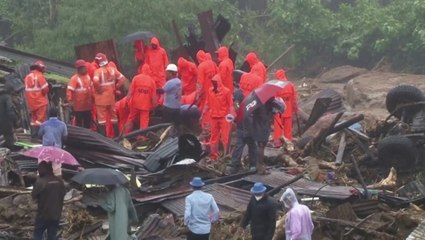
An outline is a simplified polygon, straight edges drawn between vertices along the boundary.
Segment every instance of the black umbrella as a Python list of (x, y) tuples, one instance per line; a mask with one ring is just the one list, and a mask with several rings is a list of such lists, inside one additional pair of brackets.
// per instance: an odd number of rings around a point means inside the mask
[(117, 170), (106, 168), (90, 168), (92, 169), (87, 169), (81, 172), (74, 176), (71, 180), (77, 183), (82, 184), (86, 184), (107, 185), (123, 184), (127, 182), (128, 182), (128, 180), (123, 173)]
[(129, 34), (121, 40), (121, 43), (127, 43), (132, 42), (138, 40), (146, 40), (151, 39), (154, 35), (153, 33), (146, 31), (139, 31), (137, 32), (136, 32)]

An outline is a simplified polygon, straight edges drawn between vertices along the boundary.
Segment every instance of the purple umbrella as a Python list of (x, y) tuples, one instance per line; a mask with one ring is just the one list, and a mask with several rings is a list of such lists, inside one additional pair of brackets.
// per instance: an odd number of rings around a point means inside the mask
[(56, 163), (60, 163), (79, 166), (80, 165), (76, 159), (68, 152), (60, 148), (55, 147), (51, 146), (39, 146), (41, 147), (36, 147), (24, 152), (23, 155), (25, 156), (39, 159), (39, 162), (44, 161)]

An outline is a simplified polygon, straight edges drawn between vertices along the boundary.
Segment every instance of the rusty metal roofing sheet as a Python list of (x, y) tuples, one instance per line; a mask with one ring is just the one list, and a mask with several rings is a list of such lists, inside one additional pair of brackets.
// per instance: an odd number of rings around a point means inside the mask
[[(346, 199), (353, 195), (352, 194), (353, 187), (341, 186), (325, 186), (325, 184), (307, 180), (308, 179), (300, 179), (294, 183), (289, 185), (289, 187), (293, 188), (297, 193), (302, 194), (313, 196), (313, 195), (321, 197), (331, 198), (336, 199)], [(274, 188), (284, 183), (289, 181), (295, 177), (295, 176), (287, 174), (281, 171), (273, 171), (267, 175), (251, 175), (242, 179), (250, 182), (263, 182), (264, 184)]]
[[(211, 194), (212, 194), (219, 207), (221, 211), (244, 211), (251, 197), (251, 193), (247, 191), (240, 189), (221, 184), (215, 184), (207, 186), (202, 190)], [(179, 199), (168, 200), (161, 203), (162, 206), (174, 214), (178, 217), (182, 217), (184, 214), (185, 202), (185, 198), (177, 198)]]
[(425, 239), (425, 221), (422, 221), (417, 227), (406, 239), (407, 240), (421, 240)]

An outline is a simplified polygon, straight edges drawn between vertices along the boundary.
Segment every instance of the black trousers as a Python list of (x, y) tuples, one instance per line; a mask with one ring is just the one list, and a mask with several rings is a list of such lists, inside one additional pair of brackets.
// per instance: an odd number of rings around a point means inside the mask
[(189, 232), (187, 238), (187, 240), (209, 240), (209, 235), (211, 234), (207, 233), (209, 234), (196, 234), (190, 231)]
[(76, 127), (77, 126), (89, 129), (90, 127), (92, 122), (92, 118), (91, 111), (83, 111), (79, 112), (75, 112), (76, 123)]
[(174, 123), (177, 126), (179, 123), (180, 113), (180, 109), (174, 109), (166, 107), (163, 107), (162, 112), (162, 114), (164, 122), (170, 123)]

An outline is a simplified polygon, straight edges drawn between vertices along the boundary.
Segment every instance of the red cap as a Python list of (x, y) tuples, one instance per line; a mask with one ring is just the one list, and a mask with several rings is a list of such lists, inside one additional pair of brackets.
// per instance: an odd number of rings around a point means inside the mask
[(43, 61), (39, 60), (38, 60), (31, 65), (34, 66), (41, 67), (39, 68), (45, 69), (45, 66)]
[(84, 60), (80, 59), (76, 60), (75, 64), (75, 68), (86, 67), (86, 62)]
[(99, 63), (106, 61), (108, 61), (106, 55), (103, 53), (97, 53), (95, 57), (95, 60)]

